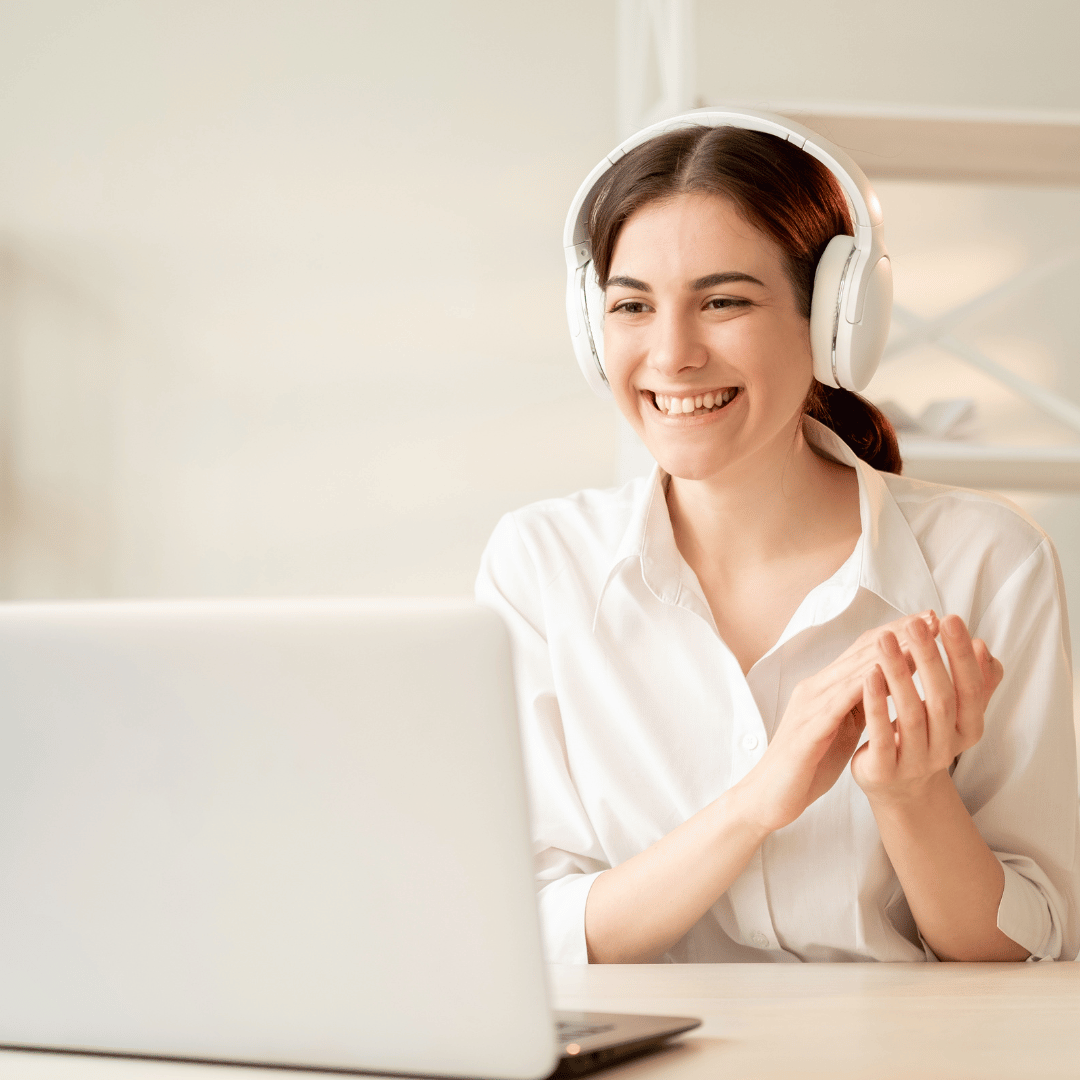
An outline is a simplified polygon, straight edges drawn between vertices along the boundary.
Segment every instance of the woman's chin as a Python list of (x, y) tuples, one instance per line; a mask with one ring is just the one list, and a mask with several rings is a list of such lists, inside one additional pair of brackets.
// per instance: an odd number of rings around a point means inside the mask
[(724, 471), (725, 463), (700, 454), (680, 452), (671, 448), (659, 446), (648, 446), (650, 453), (666, 473), (681, 480), (694, 481), (703, 481), (711, 479)]

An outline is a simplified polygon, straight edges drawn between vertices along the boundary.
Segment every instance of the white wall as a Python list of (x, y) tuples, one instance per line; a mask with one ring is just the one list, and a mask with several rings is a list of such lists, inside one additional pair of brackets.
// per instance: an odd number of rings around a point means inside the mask
[[(384, 3), (347, 0), (6, 1), (0, 9), (0, 591), (9, 596), (287, 592), (469, 592), (481, 547), (501, 511), (525, 501), (611, 480), (615, 450), (611, 417), (575, 374), (562, 317), (561, 221), (579, 179), (614, 137), (612, 4)], [(569, 28), (597, 44), (590, 56), (566, 47)]]
[(726, 0), (698, 0), (698, 84), (706, 101), (757, 99), (862, 102), (989, 108), (1080, 109), (1080, 65), (1076, 62), (1080, 36), (1080, 5), (1073, 0), (1027, 0), (1022, 4), (993, 0), (779, 0), (770, 3), (736, 4)]

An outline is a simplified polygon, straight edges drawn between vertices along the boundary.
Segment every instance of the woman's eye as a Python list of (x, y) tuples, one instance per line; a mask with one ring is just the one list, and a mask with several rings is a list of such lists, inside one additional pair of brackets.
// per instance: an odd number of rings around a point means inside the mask
[(743, 298), (729, 297), (715, 297), (709, 299), (706, 303), (706, 308), (714, 310), (721, 310), (745, 306), (749, 306), (750, 301)]
[(628, 300), (614, 304), (609, 310), (609, 313), (621, 312), (628, 314), (637, 314), (648, 310), (647, 305), (640, 301)]

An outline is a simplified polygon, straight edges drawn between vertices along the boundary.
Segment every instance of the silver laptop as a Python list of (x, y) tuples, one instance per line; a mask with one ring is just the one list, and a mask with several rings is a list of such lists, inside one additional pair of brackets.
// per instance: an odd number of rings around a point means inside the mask
[(572, 1014), (560, 1040), (549, 1003), (537, 921), (508, 642), (498, 617), (467, 602), (275, 601), (113, 602), (0, 605), (0, 1042), (11, 1047), (433, 1075), (520, 1078), (573, 1073), (655, 1046), (698, 1021)]

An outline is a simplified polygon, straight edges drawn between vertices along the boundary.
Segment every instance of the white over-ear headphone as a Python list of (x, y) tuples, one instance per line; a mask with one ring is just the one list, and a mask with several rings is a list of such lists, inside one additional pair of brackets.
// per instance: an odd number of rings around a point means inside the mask
[(855, 236), (833, 236), (818, 262), (811, 303), (810, 332), (814, 377), (827, 385), (860, 391), (868, 384), (880, 359), (889, 330), (892, 299), (891, 265), (884, 246), (881, 207), (864, 173), (845, 152), (798, 123), (769, 113), (713, 107), (685, 113), (645, 128), (623, 142), (594, 168), (579, 189), (571, 205), (563, 232), (567, 271), (567, 311), (575, 352), (582, 371), (593, 390), (603, 396), (610, 392), (603, 366), (603, 292), (593, 269), (587, 226), (590, 211), (608, 170), (629, 151), (659, 135), (683, 128), (729, 126), (765, 132), (783, 138), (820, 160), (838, 179), (854, 210)]

